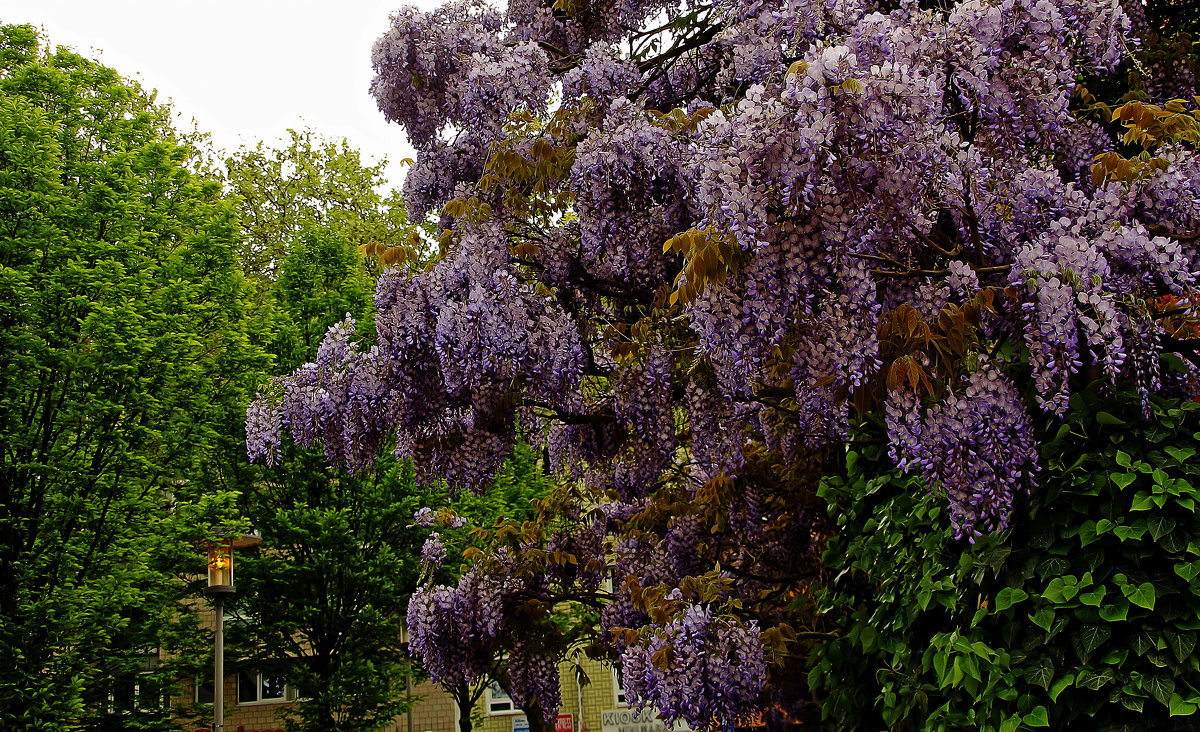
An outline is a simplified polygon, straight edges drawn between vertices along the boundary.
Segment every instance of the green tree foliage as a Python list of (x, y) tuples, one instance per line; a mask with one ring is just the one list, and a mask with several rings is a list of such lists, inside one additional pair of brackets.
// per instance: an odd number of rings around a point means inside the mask
[(243, 620), (231, 628), (231, 640), (245, 649), (244, 663), (265, 674), (285, 676), (301, 697), (289, 728), (309, 730), (376, 729), (407, 708), (404, 682), (411, 671), (402, 647), (403, 601), (415, 585), (418, 554), (424, 533), (407, 528), (419, 501), (410, 466), (392, 465), (368, 477), (352, 478), (325, 466), (319, 456), (291, 447), (280, 467), (265, 471), (246, 499), (244, 511), (265, 539), (259, 550), (241, 560), (236, 614)]
[[(424, 533), (407, 528), (419, 501), (410, 468), (392, 463), (367, 476), (353, 476), (329, 467), (319, 451), (288, 444), (278, 465), (267, 469), (247, 464), (242, 441), (228, 458), (242, 495), (241, 512), (263, 537), (263, 545), (240, 560), (235, 622), (230, 629), (231, 646), (243, 665), (265, 674), (285, 676), (301, 697), (288, 723), (293, 730), (372, 729), (387, 723), (407, 707), (404, 681), (411, 671), (400, 642), (405, 598), (416, 584), (417, 558)], [(354, 227), (340, 228), (345, 222), (335, 218), (329, 226), (307, 221), (290, 241), (276, 280), (266, 294), (258, 333), (276, 358), (275, 371), (290, 370), (314, 357), (326, 329), (351, 314), (370, 331), (372, 282), (352, 241)], [(322, 170), (330, 161), (317, 162), (305, 156), (323, 154), (331, 149), (294, 146), (291, 167)], [(324, 187), (289, 191), (320, 210)], [(342, 160), (357, 160), (357, 154), (345, 149)], [(240, 438), (243, 419), (235, 424)]]
[(389, 246), (408, 239), (411, 229), (398, 193), (379, 194), (384, 182), (384, 162), (365, 166), (358, 151), (344, 139), (339, 142), (326, 140), (310, 130), (290, 130), (284, 147), (272, 148), (260, 142), (254, 148), (244, 148), (226, 157), (221, 171), (227, 191), (237, 196), (245, 238), (238, 256), (246, 272), (265, 290), (280, 276), (283, 263), (307, 234), (321, 228), (335, 231), (353, 247), (365, 247), (375, 241)]
[(266, 361), (244, 332), (245, 287), (236, 263), (237, 221), (217, 182), (196, 177), (187, 169), (194, 152), (178, 142), (165, 107), (116, 72), (67, 50), (50, 51), (29, 26), (0, 26), (0, 456), (0, 717), (3, 729), (157, 729), (168, 723), (160, 700), (172, 677), (167, 666), (152, 673), (146, 658), (186, 642), (195, 617), (180, 600), (188, 590), (178, 577), (196, 566), (195, 542), (230, 503), (229, 496), (205, 493), (204, 464), (221, 438), (215, 426), (242, 407)]
[(824, 554), (831, 572), (838, 575), (824, 604), (838, 636), (822, 648), (809, 679), (825, 698), (823, 711), (841, 729), (969, 729), (1010, 731), (1040, 727), (1062, 730), (1196, 730), (1200, 700), (1200, 657), (1195, 652), (1200, 622), (1200, 492), (1193, 486), (1200, 468), (1194, 458), (1200, 434), (1200, 404), (1156, 401), (1150, 419), (1144, 419), (1136, 394), (1102, 402), (1091, 393), (1075, 395), (1068, 418), (1042, 441), (1046, 470), (1011, 531), (983, 536), (973, 546), (952, 540), (944, 525), (941, 503), (881, 463), (872, 451), (851, 455), (847, 479), (826, 481), (824, 491), (839, 531)]
[(364, 260), (347, 239), (345, 233), (328, 227), (306, 230), (294, 243), (280, 270), (280, 277), (272, 290), (277, 318), (276, 354), (278, 371), (290, 370), (313, 358), (321, 339), (330, 327), (348, 315), (354, 317), (362, 330), (368, 331), (375, 312), (372, 301), (374, 284), (366, 271)]

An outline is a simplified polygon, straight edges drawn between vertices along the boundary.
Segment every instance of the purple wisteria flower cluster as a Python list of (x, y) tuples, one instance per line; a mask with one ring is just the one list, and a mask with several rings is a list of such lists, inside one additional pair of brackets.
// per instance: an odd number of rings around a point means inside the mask
[[(501, 644), (513, 651), (514, 697), (554, 705), (555, 650), (504, 623), (516, 597), (583, 598), (601, 613), (601, 648), (621, 653), (631, 697), (700, 728), (764, 710), (796, 707), (780, 671), (768, 687), (760, 631), (782, 623), (818, 551), (820, 513), (811, 506), (823, 468), (850, 438), (886, 439), (894, 462), (947, 498), (950, 525), (965, 538), (1008, 525), (1014, 497), (1035, 487), (1038, 421), (1058, 419), (1086, 377), (1136, 381), (1147, 399), (1162, 386), (1164, 337), (1145, 303), (1166, 294), (1189, 295), (1200, 270), (1200, 157), (1186, 145), (1162, 144), (1153, 165), (1126, 181), (1091, 177), (1095, 155), (1116, 149), (1116, 128), (1077, 115), (1070, 103), (1080, 78), (1112, 72), (1139, 43), (1119, 0), (964, 0), (939, 4), (866, 0), (613, 0), (514, 0), (498, 5), (458, 0), (431, 12), (401, 8), (373, 49), (373, 95), (385, 117), (401, 126), (418, 153), (404, 188), (409, 212), (437, 228), (436, 261), (415, 275), (391, 268), (378, 279), (374, 341), (361, 341), (351, 320), (331, 329), (316, 361), (275, 383), (247, 412), (247, 448), (253, 458), (276, 461), (285, 432), (354, 470), (366, 470), (381, 448), (413, 461), (419, 479), (484, 491), (518, 437), (535, 444), (573, 502), (543, 539), (557, 552), (616, 561), (611, 584), (583, 566), (535, 569), (511, 556), (465, 575), (457, 587), (423, 588), (409, 605), (414, 651), (437, 679), (478, 681)], [(912, 312), (911, 332), (883, 334), (889, 317)], [(662, 599), (687, 583), (696, 602)], [(644, 641), (628, 643), (622, 630), (636, 628)]]
[(689, 605), (677, 619), (668, 623), (646, 642), (626, 648), (621, 660), (626, 696), (634, 709), (654, 708), (670, 720), (684, 720), (692, 729), (709, 730), (741, 720), (754, 705), (760, 692), (761, 679), (766, 671), (766, 660), (759, 629), (753, 620), (748, 624), (718, 616), (707, 606)]
[(919, 470), (930, 487), (946, 493), (950, 510), (950, 521), (958, 536), (976, 537), (986, 528), (1005, 528), (1014, 489), (1032, 486), (1032, 473), (1037, 470), (1037, 451), (1029, 418), (1016, 386), (991, 362), (982, 359), (980, 367), (944, 398), (924, 408), (913, 390), (893, 391), (885, 412), (893, 459), (903, 471)]

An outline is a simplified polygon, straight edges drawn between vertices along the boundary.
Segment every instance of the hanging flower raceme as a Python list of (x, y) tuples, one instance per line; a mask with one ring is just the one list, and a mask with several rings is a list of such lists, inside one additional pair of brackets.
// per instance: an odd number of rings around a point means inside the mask
[(626, 696), (634, 709), (657, 709), (670, 724), (681, 719), (694, 729), (708, 731), (749, 718), (758, 711), (766, 673), (765, 653), (757, 624), (720, 616), (706, 605), (689, 605), (678, 618), (649, 633), (648, 640), (625, 648), (621, 660)]

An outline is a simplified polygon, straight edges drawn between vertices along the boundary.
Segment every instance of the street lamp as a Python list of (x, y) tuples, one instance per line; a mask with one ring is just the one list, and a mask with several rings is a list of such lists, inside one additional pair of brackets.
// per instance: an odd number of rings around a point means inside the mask
[(208, 584), (205, 592), (213, 599), (215, 611), (215, 639), (213, 693), (214, 715), (214, 732), (224, 732), (224, 623), (223, 609), (225, 597), (234, 595), (233, 564), (233, 550), (252, 547), (261, 543), (261, 537), (256, 534), (247, 534), (228, 537), (220, 526), (212, 530), (215, 538), (208, 540)]

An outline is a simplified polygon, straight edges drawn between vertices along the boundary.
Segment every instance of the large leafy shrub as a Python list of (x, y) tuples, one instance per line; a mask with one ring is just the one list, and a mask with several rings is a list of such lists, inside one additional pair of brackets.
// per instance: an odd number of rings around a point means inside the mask
[(1042, 439), (1042, 484), (1018, 507), (1022, 514), (1009, 531), (984, 536), (972, 544), (950, 537), (942, 502), (884, 464), (880, 449), (851, 454), (846, 477), (827, 480), (822, 488), (839, 534), (831, 539), (824, 559), (836, 576), (824, 607), (838, 635), (818, 653), (809, 680), (825, 697), (824, 715), (843, 729), (949, 729), (1012, 730), (1034, 727), (1074, 730), (1196, 729), (1200, 694), (1200, 663), (1194, 652), (1200, 623), (1200, 526), (1194, 477), (1200, 470), (1194, 458), (1200, 426), (1200, 404), (1153, 400), (1147, 420), (1135, 395), (1100, 402), (1092, 393), (1075, 394), (1065, 420)]

